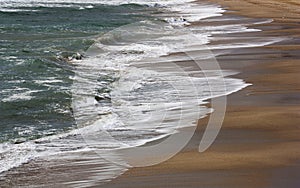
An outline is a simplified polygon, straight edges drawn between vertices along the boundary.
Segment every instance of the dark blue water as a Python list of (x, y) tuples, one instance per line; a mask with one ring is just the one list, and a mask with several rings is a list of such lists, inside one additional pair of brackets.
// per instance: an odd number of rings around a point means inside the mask
[(149, 14), (154, 14), (155, 10), (149, 7), (131, 4), (119, 6), (96, 5), (92, 8), (80, 10), (77, 5), (73, 7), (71, 3), (69, 7), (34, 7), (25, 9), (35, 11), (6, 12), (0, 11), (0, 78), (1, 82), (0, 87), (0, 142), (13, 141), (17, 139), (34, 139), (48, 135), (51, 135), (72, 129), (75, 125), (72, 115), (70, 86), (72, 85), (72, 79), (74, 67), (64, 59), (78, 52), (83, 53), (93, 43), (95, 38), (100, 35), (117, 27), (145, 19), (149, 19)]

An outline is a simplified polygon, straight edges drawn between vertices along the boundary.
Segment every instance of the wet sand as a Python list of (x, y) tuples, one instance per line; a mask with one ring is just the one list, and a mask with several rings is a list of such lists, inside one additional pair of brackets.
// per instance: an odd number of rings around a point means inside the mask
[[(208, 117), (199, 121), (197, 131), (192, 139), (183, 151), (171, 159), (161, 164), (150, 167), (131, 169), (121, 176), (109, 183), (100, 187), (128, 188), (141, 187), (157, 188), (176, 187), (202, 188), (229, 187), (247, 188), (260, 187), (300, 187), (300, 136), (300, 37), (300, 3), (296, 0), (212, 0), (211, 2), (218, 3), (230, 10), (224, 15), (230, 17), (239, 15), (256, 18), (270, 18), (275, 22), (252, 26), (264, 30), (257, 35), (269, 37), (283, 37), (287, 40), (269, 46), (256, 48), (247, 48), (236, 50), (228, 50), (226, 55), (221, 55), (217, 59), (223, 69), (237, 70), (242, 73), (234, 76), (254, 85), (229, 96), (226, 115), (222, 129), (217, 139), (211, 148), (203, 153), (198, 153), (198, 145), (206, 125)], [(241, 35), (242, 34), (218, 36), (223, 38), (224, 42), (246, 36), (254, 37), (252, 33)]]

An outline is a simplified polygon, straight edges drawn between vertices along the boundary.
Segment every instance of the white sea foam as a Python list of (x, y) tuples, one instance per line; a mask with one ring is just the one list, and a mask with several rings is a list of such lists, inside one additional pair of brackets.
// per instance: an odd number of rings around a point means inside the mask
[(18, 8), (20, 9), (8, 8), (0, 8), (0, 12), (35, 12), (39, 10), (26, 9), (24, 9)]
[[(34, 93), (37, 93), (43, 91), (41, 90), (36, 90), (24, 89), (23, 92), (21, 92), (15, 93), (7, 97), (2, 99), (1, 101), (4, 102), (21, 101), (31, 100), (31, 99), (35, 97), (31, 95)], [(20, 91), (20, 88), (16, 88), (18, 89), (14, 91)]]
[[(174, 12), (172, 17), (168, 16), (164, 19), (174, 25), (188, 25), (188, 22), (193, 22), (198, 21), (205, 18), (216, 16), (221, 16), (225, 10), (218, 6), (214, 5), (201, 4), (195, 3), (191, 3), (195, 0), (166, 0), (162, 1), (154, 0), (126, 0), (128, 1), (120, 0), (28, 0), (3, 0), (0, 5), (0, 10), (4, 12), (31, 11), (23, 8), (26, 7), (30, 8), (39, 7), (76, 7), (80, 9), (87, 9), (94, 8), (93, 4), (94, 5), (100, 4), (111, 5), (134, 4), (146, 5), (165, 9)], [(83, 3), (86, 6), (82, 6)], [(180, 19), (183, 18), (183, 20)]]
[[(176, 59), (171, 56), (166, 66), (162, 64), (167, 62), (160, 56), (172, 53), (183, 52), (191, 46), (198, 45), (198, 49), (204, 49), (209, 40), (207, 33), (193, 33), (183, 28), (167, 27), (167, 24), (159, 22), (143, 22), (119, 28), (101, 37), (97, 42), (86, 54), (90, 57), (77, 64), (77, 71), (73, 86), (73, 103), (75, 117), (79, 126), (88, 127), (88, 132), (80, 132), (89, 146), (103, 147), (107, 144), (118, 148), (138, 146), (174, 133), (180, 128), (195, 125), (196, 120), (211, 112), (211, 110), (198, 105), (204, 104), (205, 100), (229, 94), (237, 91), (247, 86), (242, 80), (224, 77), (233, 73), (216, 70), (205, 71), (196, 69), (190, 72), (179, 67), (173, 63)], [(100, 104), (96, 105), (94, 97), (96, 88), (101, 87), (100, 83), (95, 81), (101, 72), (109, 72), (118, 76), (118, 81), (113, 83), (110, 95), (111, 104), (105, 108)], [(210, 61), (213, 56), (205, 52), (200, 58)], [(222, 90), (221, 84), (225, 84), (226, 90)], [(98, 114), (102, 114), (101, 119), (97, 118)], [(223, 78), (224, 82), (220, 83)]]
[(46, 84), (57, 83), (64, 83), (62, 82), (64, 81), (53, 78), (50, 77), (46, 80), (35, 80), (34, 82), (38, 84), (43, 84), (48, 83)]

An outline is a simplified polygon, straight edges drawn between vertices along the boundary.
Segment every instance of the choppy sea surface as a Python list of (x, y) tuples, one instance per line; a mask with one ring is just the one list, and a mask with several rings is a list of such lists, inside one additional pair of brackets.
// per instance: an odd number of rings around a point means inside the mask
[[(47, 181), (51, 186), (51, 181), (63, 183), (67, 186), (86, 187), (101, 182), (108, 181), (126, 171), (126, 167), (110, 163), (86, 152), (101, 149), (106, 156), (105, 150), (115, 150), (139, 146), (151, 141), (163, 138), (176, 132), (178, 128), (195, 126), (196, 120), (214, 111), (201, 105), (208, 99), (229, 94), (248, 86), (243, 80), (229, 78), (235, 71), (225, 70), (216, 70), (204, 71), (181, 62), (196, 60), (211, 62), (215, 55), (211, 53), (194, 53), (205, 50), (215, 34), (258, 32), (258, 30), (248, 28), (246, 24), (225, 24), (226, 20), (208, 27), (200, 24), (190, 24), (210, 18), (220, 19), (225, 11), (220, 6), (203, 3), (197, 3), (187, 0), (170, 0), (162, 1), (146, 0), (142, 1), (96, 0), (79, 1), (71, 0), (1, 0), (0, 5), (0, 172), (5, 175), (8, 171), (20, 168), (32, 161), (36, 161), (35, 170), (42, 169), (38, 161), (46, 160), (49, 169), (53, 165), (75, 167), (80, 159), (85, 161), (85, 165), (102, 164), (96, 169), (86, 171), (88, 178), (82, 174), (67, 182), (48, 177)], [(268, 39), (251, 38), (251, 41), (220, 45), (211, 45), (209, 49), (232, 49), (267, 45), (275, 41)], [(19, 184), (30, 185), (30, 178)], [(77, 162), (65, 164), (70, 159)], [(27, 167), (24, 173), (30, 173)], [(173, 62), (179, 62), (180, 66)]]

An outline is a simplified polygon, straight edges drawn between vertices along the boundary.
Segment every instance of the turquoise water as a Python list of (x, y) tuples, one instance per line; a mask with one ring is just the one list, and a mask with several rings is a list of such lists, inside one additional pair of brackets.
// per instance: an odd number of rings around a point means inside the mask
[[(72, 84), (72, 79), (74, 66), (68, 63), (60, 57), (66, 58), (78, 52), (82, 53), (93, 43), (95, 38), (100, 35), (117, 27), (135, 22), (141, 20), (148, 19), (150, 15), (156, 13), (154, 9), (149, 7), (134, 4), (117, 6), (101, 5), (95, 5), (89, 8), (81, 9), (78, 5), (66, 4), (71, 7), (26, 7), (27, 11), (5, 12), (0, 10), (0, 78), (1, 82), (0, 87), (0, 142), (14, 141), (17, 139), (34, 139), (48, 135), (53, 135), (74, 128), (75, 124), (72, 116), (70, 87)], [(81, 8), (89, 5), (80, 4)]]

